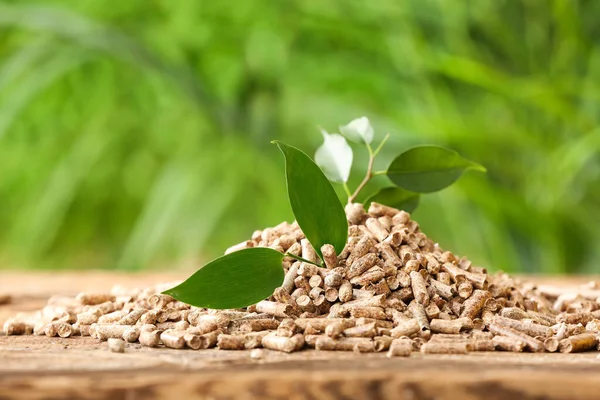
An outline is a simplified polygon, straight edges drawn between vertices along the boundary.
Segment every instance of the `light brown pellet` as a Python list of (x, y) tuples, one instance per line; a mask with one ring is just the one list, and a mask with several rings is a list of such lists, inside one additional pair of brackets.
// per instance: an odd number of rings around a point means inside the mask
[(464, 317), (472, 319), (476, 318), (481, 312), (486, 301), (490, 296), (489, 292), (482, 290), (475, 290), (471, 296), (465, 301), (463, 310), (459, 317)]
[(291, 294), (295, 287), (295, 280), (298, 276), (298, 268), (301, 262), (294, 262), (290, 267), (286, 273), (281, 288), (285, 290), (286, 292)]
[(354, 327), (348, 328), (343, 331), (343, 335), (347, 337), (367, 337), (372, 338), (376, 336), (377, 332), (375, 323), (372, 323), (364, 325), (357, 325)]
[(521, 340), (531, 351), (536, 352), (544, 352), (544, 347), (542, 342), (523, 333), (512, 328), (503, 326), (495, 323), (493, 323), (489, 326), (489, 330), (493, 333), (497, 335), (507, 336), (511, 338)]
[(137, 341), (138, 340), (141, 333), (140, 328), (136, 326), (131, 326), (124, 331), (123, 334), (122, 338), (127, 342), (132, 343)]
[(463, 279), (458, 283), (457, 288), (458, 295), (462, 298), (467, 299), (472, 295), (473, 291), (473, 286), (470, 282), (465, 279)]
[(519, 339), (510, 337), (502, 336), (494, 336), (492, 340), (497, 350), (513, 352), (522, 352), (526, 346), (524, 341)]
[(262, 338), (262, 346), (269, 349), (289, 353), (300, 350), (304, 345), (304, 336), (301, 334), (297, 334), (291, 337), (278, 336), (272, 333), (267, 335)]
[(319, 260), (317, 254), (312, 246), (308, 240), (308, 239), (305, 238), (300, 241), (302, 250), (301, 255), (302, 253), (302, 258), (309, 261), (313, 263), (315, 263)]
[(123, 339), (113, 338), (109, 338), (107, 343), (109, 351), (111, 352), (118, 353), (124, 353), (125, 351), (125, 342)]
[(353, 296), (352, 284), (348, 281), (344, 281), (341, 285), (338, 292), (338, 295), (341, 302), (347, 302), (352, 300)]
[(384, 205), (372, 201), (368, 209), (368, 213), (377, 217), (381, 217), (386, 216), (391, 218), (395, 216), (400, 212), (398, 209)]
[(323, 278), (319, 275), (315, 275), (309, 278), (309, 286), (312, 288), (322, 288), (323, 286)]
[(420, 349), (421, 353), (432, 354), (464, 354), (468, 353), (467, 343), (443, 341), (437, 341), (431, 342), (431, 341), (422, 345)]
[(335, 339), (325, 336), (320, 336), (315, 343), (315, 347), (317, 350), (336, 351), (372, 352), (374, 352), (374, 344), (371, 338), (341, 338)]
[(264, 300), (256, 304), (256, 308), (258, 312), (260, 312), (279, 317), (285, 318), (293, 315), (293, 309), (291, 305)]
[(444, 283), (438, 280), (433, 279), (429, 282), (431, 289), (432, 287), (433, 291), (441, 297), (447, 300), (452, 298), (454, 295), (454, 290), (451, 286)]
[(385, 355), (389, 358), (394, 357), (409, 357), (412, 351), (412, 341), (409, 339), (402, 338), (400, 339), (394, 339), (391, 344), (388, 353)]
[(139, 340), (140, 344), (147, 347), (157, 347), (160, 343), (160, 336), (162, 332), (162, 331), (158, 330), (150, 331), (146, 330), (142, 330), (140, 333)]
[(72, 327), (68, 323), (60, 322), (52, 322), (47, 324), (45, 328), (45, 335), (49, 337), (59, 336), (63, 338), (71, 337), (72, 333)]
[(333, 245), (329, 244), (326, 244), (321, 247), (321, 252), (323, 256), (323, 259), (327, 268), (329, 269), (333, 269), (337, 267), (337, 263), (338, 261), (335, 249)]
[(372, 218), (368, 218), (365, 223), (366, 226), (370, 233), (380, 242), (387, 238), (389, 232), (381, 223), (378, 219)]
[(160, 335), (160, 340), (166, 347), (176, 349), (183, 349), (185, 346), (185, 338), (184, 340), (185, 331), (179, 331), (170, 329), (163, 331)]
[(102, 303), (110, 301), (110, 302), (114, 302), (117, 298), (113, 295), (108, 293), (80, 293), (76, 296), (76, 300), (82, 305), (98, 305)]
[(99, 317), (98, 322), (100, 324), (104, 324), (115, 323), (125, 316), (127, 313), (123, 310), (118, 310), (107, 314), (105, 314)]
[(468, 351), (479, 352), (485, 352), (494, 351), (495, 349), (495, 344), (491, 339), (487, 339), (485, 340), (474, 340), (467, 343), (467, 349)]
[(429, 322), (426, 315), (423, 305), (415, 300), (414, 300), (409, 304), (408, 309), (411, 313), (413, 317), (417, 322), (419, 326), (421, 331), (430, 330)]
[(551, 352), (556, 352), (558, 349), (560, 340), (555, 337), (544, 338), (544, 347), (546, 351)]
[(201, 349), (206, 349), (215, 347), (217, 344), (218, 338), (221, 333), (222, 335), (222, 330), (216, 330), (211, 332), (201, 335), (202, 341)]
[(358, 306), (351, 308), (350, 313), (353, 318), (358, 318), (362, 317), (385, 320), (387, 317), (382, 307)]
[(369, 253), (357, 259), (351, 264), (346, 273), (346, 278), (351, 279), (360, 275), (361, 275), (374, 266), (378, 259), (377, 255), (373, 253)]
[(373, 344), (375, 353), (376, 352), (381, 352), (385, 351), (389, 349), (393, 340), (393, 338), (388, 335), (380, 335), (373, 338)]
[(523, 320), (516, 320), (504, 317), (498, 315), (494, 317), (493, 322), (498, 324), (512, 328), (522, 332), (530, 336), (534, 337), (539, 336), (544, 337), (548, 337), (552, 335), (552, 329), (549, 327), (537, 324)]
[(427, 290), (426, 282), (421, 274), (415, 271), (410, 272), (411, 283), (413, 294), (415, 298), (418, 302), (424, 306), (427, 306), (429, 303), (429, 294)]
[[(277, 328), (276, 333), (278, 336), (287, 337), (292, 337), (297, 331), (297, 327), (293, 319), (289, 318), (282, 320), (279, 324)], [(269, 328), (272, 329), (274, 328)]]
[(430, 321), (430, 328), (432, 332), (436, 333), (453, 334), (457, 334), (461, 332), (473, 329), (473, 322), (468, 318), (459, 318), (455, 320), (448, 320), (434, 319)]
[(98, 322), (99, 317), (103, 314), (98, 310), (93, 310), (95, 311), (89, 311), (77, 314), (77, 321), (79, 324), (86, 325), (90, 325), (97, 322)]
[(203, 338), (199, 335), (194, 334), (187, 332), (189, 333), (185, 333), (183, 337), (185, 344), (186, 347), (191, 349), (196, 350), (200, 349), (203, 345)]
[(144, 313), (146, 311), (142, 309), (135, 309), (130, 312), (119, 320), (117, 323), (121, 325), (134, 325), (140, 318)]
[(168, 329), (177, 330), (186, 330), (191, 325), (186, 321), (170, 321), (166, 322), (158, 323), (155, 324), (157, 328), (157, 329), (162, 330), (170, 330)]
[[(385, 273), (381, 268), (377, 267), (372, 267), (372, 268), (360, 275), (352, 278), (351, 277), (350, 281), (353, 285), (366, 286), (370, 284), (373, 284), (378, 281), (385, 277)], [(372, 285), (368, 288), (374, 292)], [(387, 291), (389, 292), (389, 287)]]
[(326, 326), (325, 330), (325, 334), (329, 337), (335, 339), (341, 336), (344, 329), (344, 327), (342, 323), (338, 321), (335, 321)]
[(359, 224), (363, 221), (366, 216), (366, 213), (362, 204), (360, 203), (348, 203), (345, 207), (346, 216), (349, 222), (355, 225)]
[(333, 303), (337, 301), (339, 297), (339, 293), (337, 289), (335, 288), (327, 288), (324, 295), (326, 300), (331, 303)]
[(330, 324), (334, 322), (338, 322), (342, 325), (344, 329), (354, 326), (356, 324), (356, 320), (347, 319), (343, 318), (299, 318), (294, 321), (297, 327), (301, 330), (305, 330), (309, 324), (319, 331), (321, 332), (325, 331), (326, 327)]
[(122, 338), (124, 331), (131, 327), (128, 325), (99, 324), (93, 324), (91, 329), (93, 333), (92, 336), (105, 342), (108, 338)]
[(407, 337), (411, 336), (419, 332), (421, 328), (420, 327), (416, 319), (410, 319), (403, 321), (399, 321), (396, 326), (392, 329), (391, 334), (393, 338)]
[(595, 335), (591, 333), (583, 333), (577, 335), (571, 336), (560, 341), (559, 344), (559, 351), (562, 353), (571, 353), (587, 351), (591, 350), (595, 350), (598, 341)]
[(22, 321), (9, 320), (4, 323), (3, 330), (7, 336), (12, 335), (24, 335), (33, 332), (33, 327), (30, 325)]
[(505, 307), (500, 310), (500, 316), (508, 318), (518, 320), (529, 318), (527, 312), (521, 309), (513, 307)]
[(247, 333), (251, 332), (256, 331), (270, 330), (277, 329), (280, 324), (279, 320), (271, 319), (252, 319), (248, 320), (238, 320), (234, 322), (239, 322), (239, 326), (238, 330), (242, 333)]

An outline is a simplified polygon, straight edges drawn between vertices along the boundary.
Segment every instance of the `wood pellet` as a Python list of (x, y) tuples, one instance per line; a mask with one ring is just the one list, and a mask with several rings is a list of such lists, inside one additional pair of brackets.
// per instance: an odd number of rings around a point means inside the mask
[[(138, 343), (143, 346), (199, 351), (216, 347), (222, 350), (253, 350), (253, 358), (262, 358), (265, 354), (261, 348), (288, 353), (310, 348), (320, 351), (386, 352), (388, 357), (408, 357), (413, 352), (428, 354), (463, 354), (476, 351), (539, 352), (571, 353), (597, 350), (600, 333), (600, 299), (580, 296), (577, 290), (541, 287), (519, 281), (503, 273), (491, 275), (483, 268), (472, 265), (469, 260), (446, 251), (427, 237), (408, 213), (372, 202), (366, 211), (360, 203), (346, 206), (349, 235), (347, 245), (339, 255), (329, 243), (319, 249), (324, 258), (323, 268), (285, 256), (282, 266), (285, 273), (283, 281), (270, 297), (244, 309), (230, 310), (213, 310), (188, 306), (160, 292), (174, 283), (128, 290), (118, 285), (110, 292), (83, 292), (74, 297), (53, 296), (42, 310), (30, 314), (22, 313), (8, 320), (2, 328), (5, 335), (31, 335), (67, 338), (86, 336), (107, 342), (111, 351), (121, 352), (126, 343)], [(272, 247), (312, 262), (320, 261), (317, 253), (295, 223), (282, 223), (274, 227), (254, 232), (251, 238), (228, 249), (226, 253), (252, 247)], [(7, 302), (11, 297), (2, 295), (0, 304)]]

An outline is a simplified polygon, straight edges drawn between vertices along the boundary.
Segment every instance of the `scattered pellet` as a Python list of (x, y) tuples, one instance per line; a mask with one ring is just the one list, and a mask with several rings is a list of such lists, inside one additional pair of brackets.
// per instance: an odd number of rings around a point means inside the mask
[(482, 340), (474, 340), (467, 343), (467, 351), (481, 352), (494, 351), (495, 349), (495, 343), (490, 339), (486, 339)]
[(369, 338), (341, 338), (335, 339), (325, 336), (321, 336), (316, 339), (315, 346), (316, 350), (341, 351), (368, 352), (375, 352), (373, 340)]
[(526, 346), (525, 342), (520, 339), (512, 337), (502, 336), (496, 336), (491, 339), (497, 349), (495, 350), (514, 352), (522, 352)]
[(140, 344), (147, 347), (157, 347), (160, 343), (160, 336), (162, 332), (162, 331), (158, 330), (150, 331), (146, 330), (142, 330), (140, 333), (139, 340)]
[(388, 358), (395, 357), (409, 357), (412, 351), (412, 342), (410, 339), (402, 338), (394, 339), (390, 345), (387, 355)]
[(181, 349), (185, 347), (186, 343), (184, 337), (186, 333), (183, 331), (179, 331), (170, 329), (163, 331), (160, 335), (160, 340), (166, 347), (176, 349)]
[(269, 349), (289, 353), (300, 350), (304, 345), (304, 336), (301, 334), (297, 334), (291, 337), (278, 336), (274, 333), (270, 333), (262, 338), (262, 346)]
[(460, 342), (438, 341), (431, 341), (424, 344), (420, 347), (420, 352), (428, 354), (466, 354), (468, 351), (466, 342)]
[(595, 350), (598, 342), (597, 336), (592, 333), (583, 333), (577, 335), (571, 336), (564, 339), (559, 342), (559, 351), (562, 353), (570, 353), (581, 352), (591, 350)]
[(107, 342), (108, 348), (110, 352), (119, 353), (124, 353), (125, 351), (125, 342), (123, 339), (113, 338), (109, 338)]
[[(49, 337), (53, 337), (58, 336), (64, 338), (70, 337), (72, 334), (72, 326), (67, 323), (57, 321), (49, 323), (45, 326), (45, 335)], [(119, 337), (121, 336), (116, 336)]]
[(100, 324), (93, 324), (91, 330), (92, 336), (98, 339), (105, 341), (109, 338), (122, 338), (124, 333), (131, 326), (127, 325)]
[(24, 335), (33, 332), (33, 327), (30, 325), (22, 321), (13, 320), (9, 320), (4, 323), (3, 330), (7, 336), (10, 335)]

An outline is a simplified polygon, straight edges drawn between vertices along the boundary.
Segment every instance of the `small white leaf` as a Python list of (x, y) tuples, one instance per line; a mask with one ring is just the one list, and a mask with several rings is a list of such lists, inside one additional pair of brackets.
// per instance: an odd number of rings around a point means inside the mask
[(374, 132), (372, 127), (367, 117), (364, 116), (353, 120), (345, 126), (340, 126), (340, 131), (342, 135), (355, 142), (360, 143), (364, 143), (369, 144), (373, 141)]
[(324, 137), (324, 142), (317, 150), (315, 154), (315, 162), (323, 171), (323, 172), (330, 181), (344, 183), (348, 181), (353, 158), (353, 153), (351, 148), (343, 136), (336, 134), (330, 134), (323, 130), (321, 130)]

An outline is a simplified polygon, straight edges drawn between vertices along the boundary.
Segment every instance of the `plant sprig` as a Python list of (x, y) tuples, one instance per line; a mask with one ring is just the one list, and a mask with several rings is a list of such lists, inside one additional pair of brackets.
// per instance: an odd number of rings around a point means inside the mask
[[(420, 146), (409, 149), (396, 157), (386, 171), (373, 171), (375, 159), (389, 138), (387, 133), (375, 149), (371, 146), (374, 136), (374, 130), (366, 117), (361, 117), (340, 128), (340, 134), (330, 134), (321, 128), (324, 142), (315, 153), (315, 161), (297, 148), (274, 141), (284, 155), (288, 196), (296, 221), (322, 261), (321, 247), (326, 244), (332, 245), (338, 255), (343, 250), (347, 242), (348, 226), (344, 209), (330, 182), (341, 183), (348, 197), (348, 203), (353, 203), (374, 176), (386, 175), (393, 186), (386, 187), (367, 197), (367, 201), (375, 201), (411, 212), (418, 205), (421, 194), (441, 190), (454, 182), (466, 171), (471, 169), (485, 172), (485, 167), (465, 159), (452, 150), (436, 146)], [(324, 262), (315, 263), (298, 256), (267, 248), (248, 248), (227, 254), (208, 263), (181, 284), (164, 292), (183, 302), (199, 307), (216, 308), (238, 308), (253, 304), (269, 296), (283, 281), (282, 263), (285, 256), (322, 267)], [(347, 184), (352, 166), (353, 152), (346, 139), (363, 144), (370, 155), (365, 176), (352, 193)]]
[[(348, 203), (354, 203), (372, 177), (386, 175), (394, 186), (388, 186), (367, 197), (369, 201), (377, 201), (387, 205), (411, 211), (418, 205), (420, 194), (433, 192), (441, 190), (455, 182), (464, 172), (471, 169), (486, 172), (485, 168), (477, 163), (467, 160), (454, 151), (442, 147), (429, 145), (414, 147), (398, 155), (392, 162), (387, 170), (373, 171), (375, 159), (389, 139), (389, 133), (385, 135), (377, 147), (373, 149), (371, 144), (374, 137), (374, 131), (367, 117), (362, 116), (339, 128), (341, 135), (328, 133), (321, 129), (326, 140), (317, 151), (315, 158), (316, 163), (326, 171), (326, 165), (334, 164), (345, 166), (341, 173), (334, 177), (326, 173), (331, 182), (341, 182), (348, 197)], [(352, 154), (344, 154), (342, 160), (335, 150), (351, 148), (342, 137), (365, 146), (369, 157), (365, 176), (353, 192), (349, 188), (347, 184), (351, 167)], [(336, 137), (335, 148), (326, 138)], [(327, 154), (331, 158), (324, 158), (322, 154)]]

